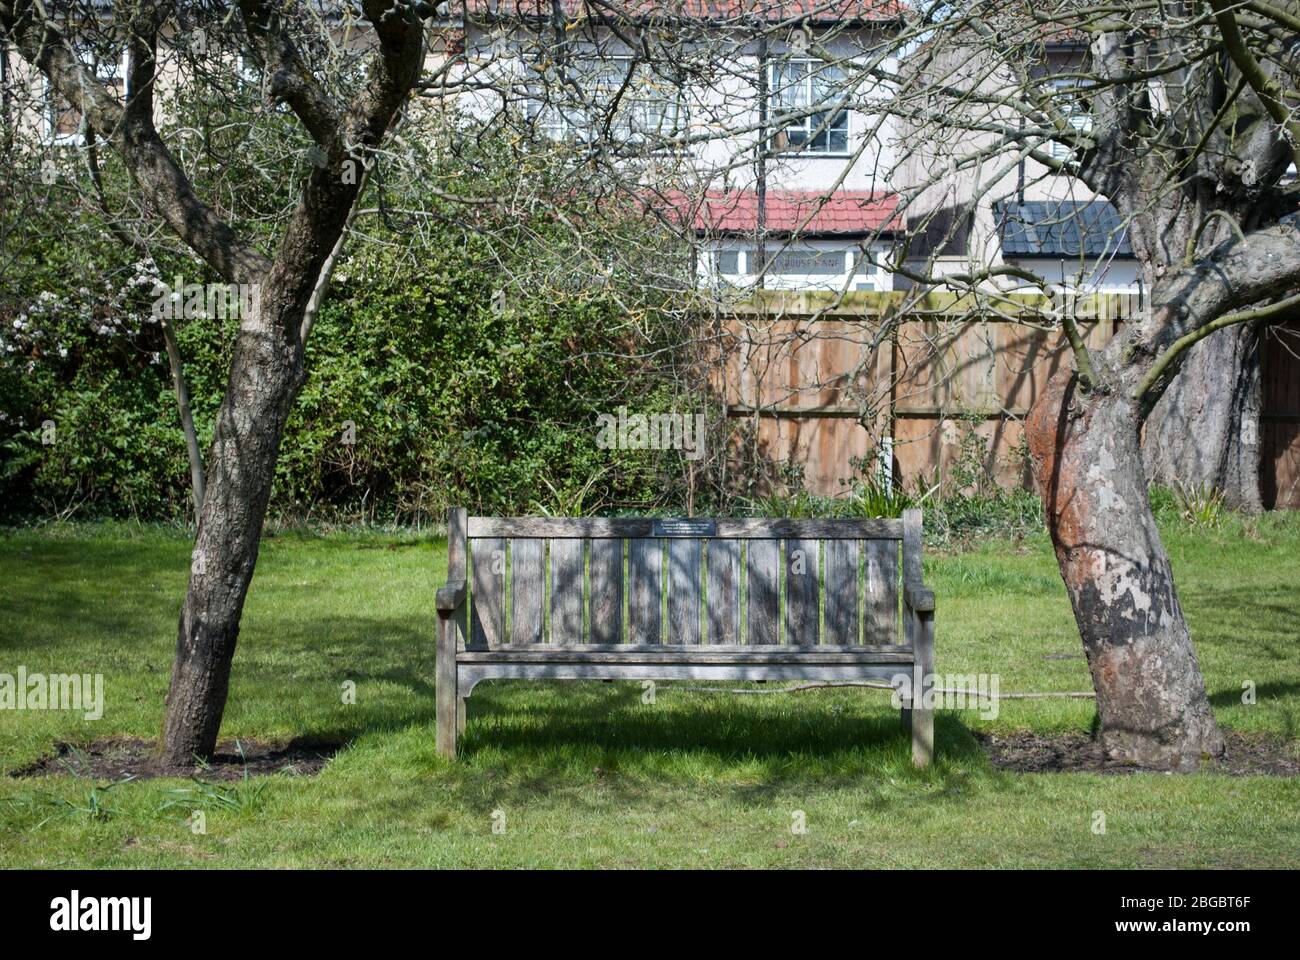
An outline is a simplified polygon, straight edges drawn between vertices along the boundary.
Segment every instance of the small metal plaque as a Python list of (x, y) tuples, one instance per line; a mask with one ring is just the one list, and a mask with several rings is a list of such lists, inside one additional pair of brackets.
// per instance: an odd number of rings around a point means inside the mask
[(716, 522), (712, 520), (690, 519), (657, 519), (652, 522), (652, 537), (713, 537), (716, 533)]

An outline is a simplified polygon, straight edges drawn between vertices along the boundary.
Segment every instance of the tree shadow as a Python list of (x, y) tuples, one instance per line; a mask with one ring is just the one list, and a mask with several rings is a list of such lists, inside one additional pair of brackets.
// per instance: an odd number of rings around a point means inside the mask
[[(573, 755), (594, 758), (604, 772), (627, 769), (645, 773), (660, 765), (643, 759), (671, 756), (684, 763), (701, 762), (704, 768), (741, 764), (760, 771), (763, 782), (778, 783), (811, 775), (816, 779), (849, 780), (885, 767), (910, 766), (911, 741), (895, 710), (842, 702), (842, 690), (834, 703), (779, 703), (767, 696), (719, 695), (683, 700), (691, 694), (666, 683), (657, 688), (660, 705), (644, 705), (639, 683), (487, 681), (480, 685), (469, 702), (468, 726), (461, 740), (461, 757), (514, 755), (532, 769), (566, 766)], [(953, 712), (936, 714), (936, 743), (943, 762), (934, 767), (975, 763), (984, 756), (976, 740)]]
[[(1275, 698), (1279, 699), (1300, 693), (1300, 682), (1271, 682), (1258, 685), (1255, 689), (1256, 700), (1271, 699)], [(1211, 693), (1208, 698), (1212, 706), (1219, 707), (1237, 706), (1243, 704), (1241, 699), (1243, 691), (1239, 688), (1232, 687)]]

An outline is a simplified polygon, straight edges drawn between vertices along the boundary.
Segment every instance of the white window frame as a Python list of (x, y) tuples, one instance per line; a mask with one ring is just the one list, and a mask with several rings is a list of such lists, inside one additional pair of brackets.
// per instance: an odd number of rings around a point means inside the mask
[[(1058, 111), (1062, 113), (1071, 127), (1082, 133), (1088, 133), (1092, 127), (1092, 117), (1075, 98), (1065, 99), (1054, 98), (1054, 103)], [(1065, 161), (1073, 157), (1073, 150), (1066, 144), (1053, 139), (1048, 145), (1048, 154), (1054, 160)], [(1075, 90), (1085, 85), (1075, 78), (1056, 78), (1051, 81), (1052, 91)]]
[[(790, 130), (800, 130), (804, 138), (801, 144), (789, 143), (782, 151), (807, 156), (842, 158), (851, 155), (852, 111), (846, 106), (835, 107), (837, 98), (828, 96), (824, 88), (818, 96), (818, 81), (831, 82), (824, 74), (829, 70), (843, 71), (842, 66), (811, 57), (797, 56), (768, 63), (768, 95), (771, 122), (776, 129), (775, 136), (785, 135), (788, 141)], [(810, 109), (816, 105), (825, 104), (826, 108), (815, 114), (810, 113), (794, 123), (780, 123), (779, 118), (788, 101), (785, 91), (791, 89), (780, 72), (792, 66), (802, 66), (803, 74), (799, 81), (805, 106)], [(843, 117), (843, 147), (833, 147), (834, 134), (841, 132), (835, 121)], [(826, 142), (819, 146), (812, 142), (820, 135)]]
[(261, 71), (259, 66), (250, 58), (241, 52), (236, 55), (235, 70), (236, 77), (240, 84), (247, 88), (261, 89)]
[[(884, 291), (890, 289), (887, 271), (877, 263), (870, 263), (857, 244), (846, 241), (843, 246), (819, 246), (796, 242), (787, 245), (784, 241), (772, 240), (767, 251), (769, 258), (785, 255), (806, 255), (813, 259), (837, 255), (842, 258), (843, 269), (837, 273), (820, 272), (806, 273), (779, 272), (771, 268), (763, 274), (765, 286), (770, 289), (811, 290)], [(759, 269), (753, 240), (746, 240), (739, 245), (727, 244), (717, 247), (708, 262), (713, 283), (741, 288), (756, 283)], [(736, 257), (736, 270), (724, 272), (722, 258), (732, 255)], [(883, 254), (884, 247), (878, 245), (872, 249)]]
[[(654, 69), (650, 65), (624, 54), (619, 55), (580, 57), (574, 66), (588, 102), (572, 106), (563, 103), (547, 103), (540, 95), (529, 93), (528, 115), (541, 135), (551, 140), (590, 139), (594, 124), (605, 122), (601, 93), (607, 89), (611, 98), (621, 90), (630, 70), (635, 72), (632, 80), (610, 124), (611, 133), (629, 144), (643, 143), (658, 138), (671, 139), (685, 133), (687, 126), (684, 88), (673, 84), (675, 94), (653, 101), (637, 97), (638, 81), (635, 73)], [(647, 105), (660, 106), (659, 115), (672, 123), (671, 129), (637, 130), (635, 114), (629, 121), (627, 112)], [(605, 74), (614, 79), (608, 83)]]

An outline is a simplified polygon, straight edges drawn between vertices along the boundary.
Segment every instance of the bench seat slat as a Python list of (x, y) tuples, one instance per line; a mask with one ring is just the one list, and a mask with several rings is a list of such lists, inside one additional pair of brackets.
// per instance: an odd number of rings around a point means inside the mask
[(808, 664), (911, 664), (914, 658), (913, 651), (904, 647), (827, 646), (807, 647), (784, 645), (708, 645), (695, 647), (661, 644), (632, 644), (563, 646), (526, 644), (521, 646), (509, 645), (489, 651), (465, 650), (457, 654), (458, 661), (467, 663), (490, 662), (665, 662), (720, 663), (742, 662)]

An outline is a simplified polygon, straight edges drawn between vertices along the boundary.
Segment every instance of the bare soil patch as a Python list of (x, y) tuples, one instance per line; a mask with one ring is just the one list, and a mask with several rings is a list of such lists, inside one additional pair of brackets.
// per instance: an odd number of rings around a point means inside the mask
[(56, 743), (55, 752), (11, 773), (14, 778), (65, 775), (112, 781), (161, 777), (191, 777), (211, 781), (237, 781), (245, 778), (283, 773), (302, 776), (316, 775), (344, 744), (302, 738), (286, 742), (266, 742), (255, 740), (219, 741), (215, 755), (206, 763), (178, 769), (163, 765), (154, 752), (155, 742), (131, 738), (104, 738), (85, 745)]
[[(1041, 735), (1030, 733), (1009, 735), (979, 734), (982, 747), (996, 768), (1021, 772), (1086, 772), (1121, 774), (1160, 772), (1114, 761), (1106, 757), (1099, 743), (1084, 734)], [(1226, 732), (1227, 752), (1223, 757), (1212, 759), (1203, 764), (1201, 771), (1236, 776), (1266, 776), (1285, 777), (1300, 776), (1300, 753), (1295, 742), (1281, 738)]]

